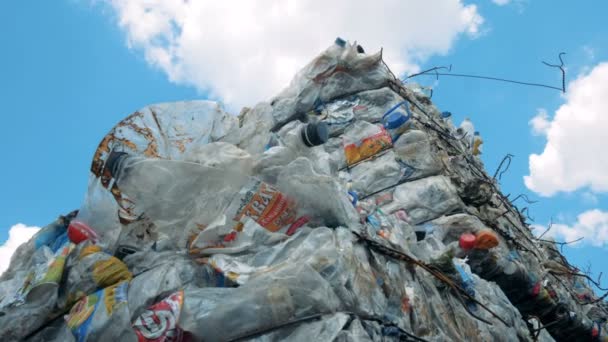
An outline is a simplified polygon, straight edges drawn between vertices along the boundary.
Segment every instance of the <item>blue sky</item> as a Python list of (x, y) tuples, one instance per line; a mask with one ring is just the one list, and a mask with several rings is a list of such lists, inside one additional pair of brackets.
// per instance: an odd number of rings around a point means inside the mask
[[(287, 83), (295, 71), (339, 35), (359, 42), (370, 51), (383, 45), (391, 67), (405, 73), (438, 65), (453, 64), (453, 72), (495, 76), (560, 86), (560, 72), (542, 65), (540, 61), (556, 62), (558, 52), (566, 51), (567, 81), (583, 78), (574, 89), (588, 90), (607, 75), (596, 68), (608, 58), (608, 28), (603, 22), (602, 13), (608, 13), (608, 3), (602, 0), (584, 1), (514, 0), (500, 6), (492, 1), (438, 1), (433, 9), (423, 1), (414, 0), (400, 12), (391, 13), (360, 8), (361, 13), (369, 13), (369, 22), (378, 22), (373, 15), (386, 21), (363, 31), (368, 15), (348, 15), (353, 7), (338, 0), (317, 32), (305, 8), (275, 6), (279, 17), (260, 18), (269, 11), (249, 4), (239, 11), (228, 8), (187, 8), (156, 4), (147, 9), (140, 1), (87, 1), (62, 0), (51, 2), (18, 1), (4, 4), (0, 16), (0, 42), (3, 47), (0, 57), (0, 93), (3, 131), (0, 141), (4, 161), (0, 173), (3, 184), (0, 199), (0, 244), (8, 238), (9, 229), (19, 223), (41, 227), (58, 216), (78, 208), (84, 196), (91, 157), (101, 138), (122, 118), (147, 104), (188, 99), (211, 98), (224, 100), (233, 111), (276, 93)], [(536, 224), (546, 225), (551, 218), (560, 225), (556, 237), (562, 239), (585, 233), (585, 243), (563, 249), (572, 262), (583, 267), (592, 262), (594, 271), (607, 273), (608, 222), (603, 170), (601, 137), (568, 119), (565, 113), (557, 120), (556, 110), (580, 112), (579, 119), (585, 121), (587, 97), (570, 98), (553, 90), (484, 81), (443, 77), (437, 82), (431, 77), (418, 77), (416, 81), (434, 85), (434, 102), (442, 109), (454, 112), (456, 124), (468, 115), (484, 137), (484, 162), (491, 173), (507, 152), (516, 156), (501, 182), (503, 193), (524, 194), (541, 201), (531, 206), (530, 213)], [(530, 175), (530, 154), (541, 154), (550, 139), (555, 146), (571, 146), (581, 154), (564, 149), (559, 161), (540, 163), (531, 186), (525, 186), (524, 176)], [(534, 134), (530, 122), (542, 107), (547, 113), (542, 123), (554, 125), (546, 133)], [(579, 181), (568, 181), (574, 171), (591, 170)], [(608, 112), (608, 103), (593, 103), (591, 110)], [(560, 172), (552, 173), (553, 165), (570, 165)], [(193, 25), (207, 25), (201, 36)], [(591, 212), (590, 216), (580, 221), (578, 215)], [(596, 124), (598, 129), (608, 127), (605, 122)]]

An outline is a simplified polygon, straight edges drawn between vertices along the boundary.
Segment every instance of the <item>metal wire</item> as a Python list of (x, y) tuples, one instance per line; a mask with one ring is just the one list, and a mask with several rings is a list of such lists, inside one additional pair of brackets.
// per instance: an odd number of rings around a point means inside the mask
[[(496, 170), (494, 174), (493, 179), (496, 179), (498, 175), (498, 177), (499, 181), (500, 180), (503, 174), (507, 171), (511, 164), (513, 156), (515, 155), (509, 154), (507, 154), (502, 160)], [(506, 161), (508, 161), (508, 163), (504, 170), (502, 172), (500, 172), (504, 163)]]

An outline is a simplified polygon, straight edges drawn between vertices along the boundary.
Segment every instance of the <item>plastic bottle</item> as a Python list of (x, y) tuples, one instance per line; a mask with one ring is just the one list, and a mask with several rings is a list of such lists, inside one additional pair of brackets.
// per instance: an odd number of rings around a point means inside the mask
[(473, 124), (467, 116), (461, 123), (457, 131), (458, 132), (457, 137), (458, 139), (463, 138), (462, 141), (466, 143), (467, 149), (471, 147), (473, 143), (475, 129)]
[(482, 149), (482, 145), (483, 141), (478, 131), (477, 130), (474, 134), (473, 141), (472, 150), (472, 154), (475, 156), (481, 154)]
[(347, 42), (343, 39), (339, 37), (337, 37), (334, 42), (334, 44), (329, 47), (326, 51), (326, 55), (330, 57), (335, 58), (339, 57), (345, 49), (347, 44)]
[[(295, 201), (268, 184), (240, 172), (240, 169), (232, 170), (228, 164), (220, 168), (204, 166), (196, 163), (182, 162), (123, 155), (115, 162), (113, 176), (119, 189), (133, 200), (134, 205), (142, 219), (149, 219), (156, 233), (164, 233), (179, 247), (184, 247), (193, 235), (197, 236), (194, 243), (200, 244), (199, 248), (210, 248), (223, 241), (225, 237), (241, 231), (246, 219), (250, 218), (263, 230), (271, 232), (285, 231), (298, 219)], [(207, 227), (201, 231), (200, 227)]]
[(453, 123), (452, 120), (453, 117), (451, 112), (447, 111), (444, 111), (440, 113), (440, 117), (441, 119), (446, 125), (449, 129), (451, 131), (455, 131), (455, 128)]
[(448, 111), (444, 111), (441, 113), (441, 117), (443, 121), (451, 121), (451, 119), (452, 113)]

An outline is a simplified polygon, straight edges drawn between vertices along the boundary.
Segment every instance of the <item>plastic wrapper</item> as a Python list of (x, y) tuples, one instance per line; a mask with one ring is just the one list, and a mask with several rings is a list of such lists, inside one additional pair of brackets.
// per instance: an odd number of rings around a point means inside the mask
[(344, 134), (343, 139), (344, 151), (347, 165), (351, 166), (361, 161), (371, 157), (392, 146), (392, 142), (389, 134), (383, 127), (361, 121), (356, 121)]
[(182, 341), (183, 336), (183, 332), (178, 324), (184, 299), (184, 291), (180, 290), (168, 296), (161, 301), (153, 305), (144, 311), (133, 323), (133, 328), (138, 338), (138, 342), (157, 342)]
[(359, 101), (356, 97), (351, 99), (343, 99), (334, 101), (323, 107), (322, 114), (322, 120), (330, 127), (330, 135), (334, 136), (343, 133), (344, 129), (356, 120), (355, 111), (358, 109)]
[(80, 300), (74, 305), (65, 319), (67, 326), (71, 330), (77, 341), (97, 340), (136, 341), (135, 335), (129, 323), (130, 319), (127, 303), (127, 296), (128, 282), (122, 282), (98, 291)]
[(261, 246), (274, 244), (286, 239), (289, 231), (295, 229), (299, 220), (293, 220), (286, 228), (284, 227), (281, 232), (272, 232), (265, 228), (249, 217), (244, 217), (239, 220), (236, 226), (227, 224), (226, 217), (222, 215), (222, 220), (208, 226), (195, 237), (193, 241), (189, 252), (194, 255), (205, 254), (222, 253), (226, 254), (239, 253), (248, 250), (254, 250)]
[(115, 257), (103, 252), (99, 246), (95, 245), (86, 245), (78, 251), (78, 255), (73, 265), (68, 270), (63, 291), (62, 305), (70, 305), (81, 298), (90, 294), (101, 288), (107, 288), (120, 282), (132, 280), (132, 274), (124, 263)]

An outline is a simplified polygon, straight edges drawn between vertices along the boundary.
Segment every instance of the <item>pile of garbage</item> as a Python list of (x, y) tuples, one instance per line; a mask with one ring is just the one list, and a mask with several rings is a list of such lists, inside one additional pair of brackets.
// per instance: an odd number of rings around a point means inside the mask
[(551, 241), (535, 238), (520, 211), (500, 191), (496, 180), (487, 174), (479, 157), (483, 141), (468, 119), (456, 129), (449, 114), (434, 107), (425, 88), (398, 80), (382, 60), (382, 53), (366, 54), (361, 46), (340, 39), (301, 70), (286, 89), (270, 101), (242, 110), (238, 117), (225, 112), (219, 104), (207, 100), (150, 105), (124, 119), (103, 139), (93, 157), (87, 194), (80, 209), (56, 219), (15, 252), (8, 270), (0, 278), (0, 340), (5, 341), (279, 341), (550, 341), (557, 340), (608, 341), (606, 303), (596, 296), (584, 275), (568, 263)]

